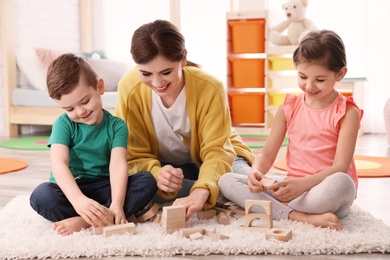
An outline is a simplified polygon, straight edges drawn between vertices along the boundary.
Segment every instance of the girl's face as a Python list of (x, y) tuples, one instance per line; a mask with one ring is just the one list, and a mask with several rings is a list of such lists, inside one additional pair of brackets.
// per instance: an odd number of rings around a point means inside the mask
[(56, 100), (60, 107), (65, 110), (66, 113), (71, 120), (77, 123), (81, 123), (89, 125), (97, 125), (101, 123), (103, 118), (102, 103), (101, 96), (104, 92), (104, 83), (102, 79), (99, 79), (97, 89), (95, 89), (91, 86), (86, 85), (81, 78), (79, 83), (71, 93), (62, 95), (60, 100)]
[(149, 62), (144, 64), (138, 64), (139, 75), (142, 82), (153, 90), (161, 99), (163, 103), (166, 107), (170, 107), (175, 101), (177, 97), (180, 93), (185, 83), (182, 70), (186, 63), (186, 55), (184, 55), (182, 60), (178, 62), (173, 62), (160, 55), (155, 58)]
[(298, 72), (298, 83), (299, 87), (305, 94), (305, 101), (307, 105), (311, 106), (316, 105), (316, 108), (324, 108), (320, 105), (326, 106), (332, 103), (337, 94), (334, 88), (336, 83), (342, 80), (345, 75), (347, 71), (346, 67), (342, 68), (338, 73), (331, 71), (321, 65), (315, 63), (303, 62), (298, 64), (296, 68)]

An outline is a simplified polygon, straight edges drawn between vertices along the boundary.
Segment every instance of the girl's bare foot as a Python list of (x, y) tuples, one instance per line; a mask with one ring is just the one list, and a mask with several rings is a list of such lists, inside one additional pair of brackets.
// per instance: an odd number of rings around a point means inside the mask
[(82, 229), (86, 229), (90, 227), (90, 226), (87, 222), (86, 223), (82, 217), (74, 217), (66, 219), (56, 222), (53, 224), (53, 228), (58, 234), (63, 235), (63, 236), (72, 234), (74, 232), (78, 232), (82, 230)]
[(328, 227), (334, 229), (339, 230), (342, 228), (341, 223), (338, 218), (334, 213), (330, 212), (329, 212), (322, 214), (308, 214), (296, 211), (291, 211), (289, 215), (289, 219), (302, 222), (309, 223), (315, 226), (320, 227)]

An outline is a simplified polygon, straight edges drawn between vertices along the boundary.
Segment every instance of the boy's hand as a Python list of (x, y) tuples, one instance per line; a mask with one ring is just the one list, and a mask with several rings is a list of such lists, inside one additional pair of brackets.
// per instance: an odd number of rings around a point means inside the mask
[(85, 196), (83, 196), (83, 198), (76, 199), (75, 203), (73, 203), (73, 205), (76, 211), (86, 222), (92, 226), (95, 226), (104, 225), (107, 223), (109, 214), (109, 210), (105, 207), (97, 202)]
[(111, 205), (109, 209), (110, 211), (113, 215), (113, 223), (117, 225), (120, 224), (124, 224), (128, 222), (126, 219), (123, 209), (123, 207), (118, 207), (114, 205), (111, 204)]
[(161, 191), (168, 192), (175, 192), (179, 191), (182, 187), (182, 180), (184, 177), (182, 170), (179, 168), (174, 168), (174, 167), (170, 165), (166, 165), (161, 169), (160, 174), (157, 179), (157, 186)]

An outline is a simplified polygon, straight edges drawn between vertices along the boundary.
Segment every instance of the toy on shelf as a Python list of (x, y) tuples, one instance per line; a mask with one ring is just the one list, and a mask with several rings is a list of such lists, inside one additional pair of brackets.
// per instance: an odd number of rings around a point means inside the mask
[[(288, 20), (283, 21), (274, 27), (270, 29), (269, 34), (269, 41), (276, 45), (297, 45), (302, 38), (309, 32), (317, 29), (314, 23), (310, 20), (306, 18), (306, 8), (308, 4), (307, 0), (289, 0), (284, 3), (282, 7)], [(282, 34), (287, 30), (287, 35)]]

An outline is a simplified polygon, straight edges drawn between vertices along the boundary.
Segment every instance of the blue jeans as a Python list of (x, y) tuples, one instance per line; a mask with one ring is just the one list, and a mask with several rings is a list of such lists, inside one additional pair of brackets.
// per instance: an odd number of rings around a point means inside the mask
[[(38, 214), (51, 221), (55, 222), (72, 217), (79, 216), (70, 202), (57, 184), (49, 182), (46, 182), (39, 185), (33, 192), (30, 197), (30, 205)], [(157, 185), (155, 179), (151, 173), (147, 171), (142, 171), (136, 174), (128, 176), (127, 188), (124, 206), (124, 211), (126, 218), (143, 209), (153, 198), (157, 191)], [(111, 204), (111, 187), (109, 178), (85, 178), (76, 180), (77, 184), (84, 195), (96, 201), (105, 207), (109, 208)]]

